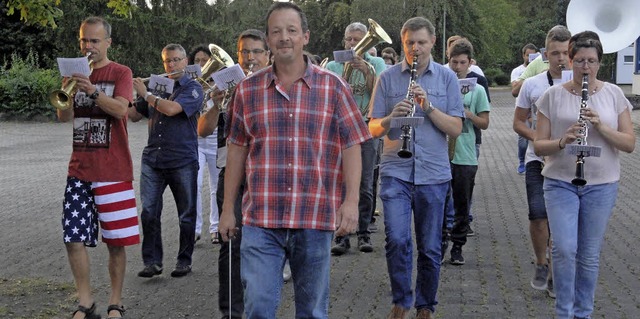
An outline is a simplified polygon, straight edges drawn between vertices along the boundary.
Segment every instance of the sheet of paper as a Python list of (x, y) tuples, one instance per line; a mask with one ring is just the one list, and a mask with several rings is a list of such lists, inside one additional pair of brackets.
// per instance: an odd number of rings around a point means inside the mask
[(175, 82), (174, 80), (163, 76), (152, 74), (149, 83), (148, 87), (151, 92), (155, 95), (172, 94)]
[(192, 65), (188, 65), (185, 69), (185, 73), (190, 77), (193, 79), (196, 79), (202, 77), (202, 73), (201, 68), (199, 64), (194, 64)]
[(573, 71), (571, 70), (563, 70), (562, 73), (562, 83), (564, 83), (572, 80), (573, 78)]
[(245, 74), (239, 64), (234, 64), (233, 66), (225, 68), (216, 72), (211, 75), (211, 77), (219, 90), (223, 91), (236, 86), (241, 80), (245, 78)]
[(351, 62), (355, 57), (355, 51), (351, 49), (349, 50), (342, 50), (334, 51), (333, 53), (334, 57), (334, 61), (338, 63), (342, 63)]
[(542, 53), (537, 52), (535, 53), (530, 53), (528, 59), (529, 62), (531, 62), (537, 58)]
[(77, 73), (82, 74), (86, 76), (89, 76), (91, 72), (89, 65), (89, 60), (85, 57), (80, 57), (78, 58), (57, 58), (57, 62), (59, 67), (60, 74), (64, 77), (69, 77), (73, 75), (71, 74)]
[(459, 85), (461, 90), (461, 94), (465, 94), (474, 90), (477, 84), (477, 78), (473, 77), (469, 78), (459, 79)]

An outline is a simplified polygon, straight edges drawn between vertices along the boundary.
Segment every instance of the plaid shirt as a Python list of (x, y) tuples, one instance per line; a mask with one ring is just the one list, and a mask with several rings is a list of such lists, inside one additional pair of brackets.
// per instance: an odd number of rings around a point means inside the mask
[(342, 150), (363, 142), (371, 137), (367, 127), (354, 100), (349, 87), (341, 78), (330, 72), (308, 63), (304, 76), (295, 81), (288, 92), (280, 85), (272, 66), (261, 70), (239, 84), (230, 107), (230, 121), (228, 142), (248, 147), (246, 167), (247, 186), (243, 198), (243, 224), (268, 228), (312, 229), (335, 231), (335, 213), (341, 204), (343, 196), (342, 163)]

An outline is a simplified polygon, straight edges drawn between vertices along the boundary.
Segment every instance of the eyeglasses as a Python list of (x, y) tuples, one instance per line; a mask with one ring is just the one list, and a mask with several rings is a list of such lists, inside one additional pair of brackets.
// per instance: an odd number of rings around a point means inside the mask
[(573, 60), (573, 65), (579, 67), (583, 67), (587, 65), (590, 67), (594, 67), (598, 65), (600, 62), (596, 60), (575, 60), (574, 62)]
[(91, 43), (92, 45), (96, 45), (105, 40), (109, 38), (101, 39), (92, 39), (80, 38), (78, 40), (81, 45), (86, 45), (87, 43)]
[(163, 60), (163, 63), (168, 65), (169, 64), (173, 63), (175, 64), (183, 60), (184, 59), (186, 58), (183, 57), (181, 58), (176, 58), (165, 60)]
[(238, 52), (243, 55), (249, 55), (250, 53), (253, 55), (257, 55), (262, 54), (267, 51), (264, 49), (256, 49), (248, 50), (244, 49)]
[(360, 38), (349, 37), (345, 38), (344, 39), (345, 42), (349, 42), (353, 41), (355, 42), (359, 42), (363, 39)]

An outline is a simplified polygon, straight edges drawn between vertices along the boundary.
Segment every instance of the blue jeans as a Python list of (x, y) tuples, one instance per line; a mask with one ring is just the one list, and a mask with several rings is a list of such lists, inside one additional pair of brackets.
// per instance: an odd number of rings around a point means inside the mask
[(577, 317), (584, 318), (589, 318), (592, 312), (599, 267), (599, 255), (609, 219), (616, 200), (618, 189), (618, 183), (591, 185), (581, 187), (575, 186), (570, 183), (549, 178), (545, 178), (544, 185), (544, 194), (552, 240), (553, 272), (554, 288), (557, 296), (555, 301), (556, 317), (560, 319)]
[(328, 318), (330, 267), (330, 250), (333, 232), (307, 229), (269, 229), (245, 225), (242, 230), (241, 255), (241, 275), (245, 293), (245, 311), (247, 319), (264, 318), (276, 318), (277, 309), (281, 296), (281, 291), (283, 284), (282, 276), (285, 260), (289, 260), (293, 278), (296, 313), (295, 318)]
[(518, 156), (519, 164), (524, 164), (525, 162), (525, 158), (526, 152), (528, 145), (528, 140), (522, 136), (518, 135)]
[(373, 204), (375, 200), (373, 196), (374, 177), (373, 173), (377, 158), (377, 148), (379, 139), (372, 138), (360, 144), (361, 146), (362, 168), (359, 197), (359, 217), (357, 233), (366, 235), (370, 234), (368, 229), (371, 221), (373, 210)]
[(175, 199), (178, 214), (180, 235), (179, 240), (179, 248), (177, 260), (177, 265), (191, 265), (194, 247), (196, 214), (197, 183), (198, 162), (195, 161), (182, 167), (171, 169), (156, 169), (142, 162), (141, 173), (140, 190), (142, 206), (141, 221), (143, 233), (142, 250), (142, 255), (145, 266), (156, 264), (162, 266), (163, 262), (163, 253), (161, 233), (161, 214), (163, 206), (163, 193), (168, 185)]
[[(411, 308), (413, 302), (416, 309), (426, 308), (433, 312), (437, 303), (436, 296), (439, 282), (441, 255), (441, 234), (444, 216), (444, 209), (447, 192), (450, 186), (449, 182), (433, 185), (416, 185), (391, 177), (386, 176), (381, 178), (380, 197), (383, 203), (386, 241), (386, 256), (391, 285), (393, 303), (404, 308)], [(412, 278), (413, 247), (411, 230), (412, 210), (415, 225), (417, 250), (418, 250), (415, 302), (414, 304), (411, 278)]]

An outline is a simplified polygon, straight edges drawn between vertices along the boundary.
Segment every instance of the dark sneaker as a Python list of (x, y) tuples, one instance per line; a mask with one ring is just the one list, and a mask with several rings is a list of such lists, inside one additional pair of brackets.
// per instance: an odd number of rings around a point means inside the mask
[(474, 231), (471, 227), (470, 224), (469, 224), (466, 236), (469, 237), (473, 237), (475, 236), (475, 232)]
[(371, 222), (368, 228), (368, 231), (371, 233), (376, 233), (379, 229), (375, 221)]
[(159, 275), (162, 273), (163, 269), (160, 265), (154, 264), (152, 265), (145, 266), (145, 268), (141, 271), (138, 274), (139, 277), (148, 278), (150, 278), (154, 276)]
[(548, 265), (536, 265), (535, 268), (535, 272), (533, 277), (531, 280), (531, 287), (537, 290), (546, 290), (547, 288), (547, 281), (549, 270)]
[(336, 243), (331, 249), (331, 253), (334, 255), (338, 256), (342, 255), (347, 252), (350, 248), (350, 242), (348, 237), (344, 236), (338, 236), (340, 237), (336, 237), (335, 242)]
[(189, 265), (176, 265), (176, 267), (171, 273), (171, 277), (181, 277), (185, 276), (192, 271), (191, 266)]
[(446, 257), (445, 257), (448, 247), (449, 243), (448, 239), (443, 239), (441, 245), (441, 263), (444, 262)]
[(464, 265), (465, 263), (464, 257), (462, 255), (462, 247), (460, 246), (454, 245), (451, 250), (451, 256), (450, 263), (453, 265)]
[(525, 173), (526, 169), (525, 170), (525, 165), (524, 163), (520, 163), (517, 169), (518, 174), (523, 175)]
[(553, 285), (553, 281), (550, 277), (547, 282), (547, 286), (546, 290), (549, 297), (555, 299), (556, 297), (556, 296)]
[(373, 251), (373, 247), (369, 236), (359, 236), (358, 239), (358, 247), (361, 252), (363, 252), (368, 253)]

